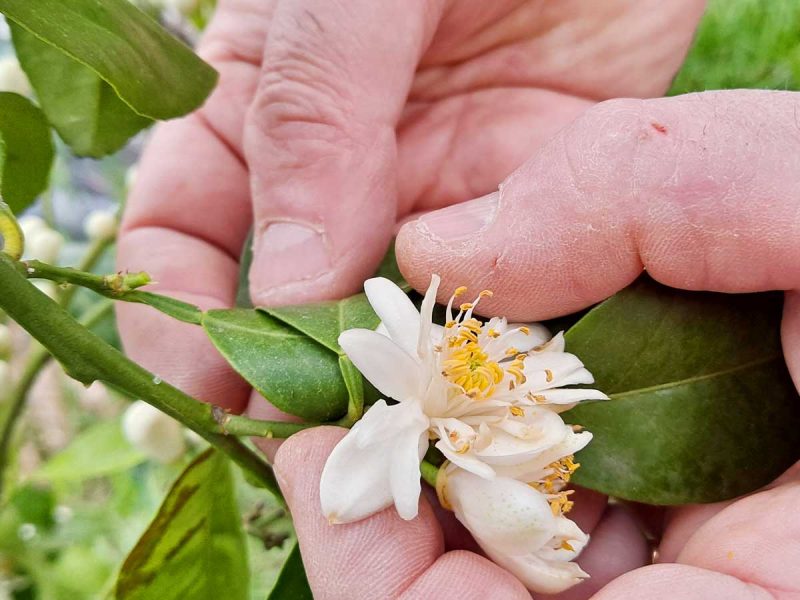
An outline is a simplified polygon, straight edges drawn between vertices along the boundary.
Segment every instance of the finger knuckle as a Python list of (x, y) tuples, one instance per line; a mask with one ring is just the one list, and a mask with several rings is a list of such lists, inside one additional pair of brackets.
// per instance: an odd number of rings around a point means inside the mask
[(319, 160), (329, 154), (338, 154), (355, 144), (358, 123), (355, 117), (354, 100), (346, 85), (347, 77), (334, 57), (318, 51), (310, 51), (294, 46), (288, 46), (272, 57), (266, 65), (255, 100), (250, 110), (250, 120), (269, 142), (290, 164), (295, 161), (302, 165), (312, 160)]

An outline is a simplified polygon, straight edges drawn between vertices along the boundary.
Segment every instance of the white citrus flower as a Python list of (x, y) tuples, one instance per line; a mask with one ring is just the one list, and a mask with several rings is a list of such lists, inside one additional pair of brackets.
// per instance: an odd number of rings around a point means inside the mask
[(185, 443), (181, 425), (176, 421), (156, 408), (142, 401), (136, 401), (130, 405), (123, 416), (122, 422), (123, 432), (129, 443), (152, 459), (162, 463), (169, 463), (178, 459), (185, 452)]
[(112, 238), (116, 234), (117, 228), (117, 221), (115, 215), (108, 211), (102, 210), (91, 211), (84, 221), (84, 231), (89, 240), (94, 241), (98, 241)]
[(448, 307), (448, 320), (444, 327), (432, 324), (432, 314), (440, 278), (434, 275), (419, 312), (403, 291), (387, 279), (377, 278), (365, 282), (365, 291), (382, 324), (377, 331), (354, 329), (341, 333), (339, 344), (363, 375), (386, 397), (399, 401), (395, 406), (379, 401), (335, 448), (322, 473), (321, 492), (323, 511), (332, 523), (356, 521), (394, 503), (403, 519), (416, 517), (420, 485), (419, 463), (430, 439), (440, 439), (436, 446), (452, 461), (486, 478), (494, 478), (498, 466), (525, 463), (563, 442), (571, 431), (555, 411), (584, 399), (606, 399), (605, 395), (595, 390), (556, 390), (557, 386), (593, 382), (592, 376), (575, 356), (563, 352), (563, 336), (547, 342), (549, 335), (544, 327), (536, 325), (510, 325), (500, 317), (483, 324), (472, 316), (473, 309), (488, 292), (484, 292), (472, 303), (463, 304), (457, 316), (452, 315), (453, 300), (465, 290), (457, 290)]
[(15, 56), (7, 56), (0, 59), (0, 91), (16, 93), (25, 96), (30, 95), (31, 91), (31, 85), (26, 75)]
[(506, 477), (498, 477), (491, 482), (461, 469), (444, 469), (440, 472), (438, 490), (442, 504), (451, 509), (493, 561), (511, 572), (531, 590), (542, 593), (558, 593), (589, 577), (573, 560), (579, 555), (589, 538), (575, 523), (553, 509), (543, 494), (524, 482)]

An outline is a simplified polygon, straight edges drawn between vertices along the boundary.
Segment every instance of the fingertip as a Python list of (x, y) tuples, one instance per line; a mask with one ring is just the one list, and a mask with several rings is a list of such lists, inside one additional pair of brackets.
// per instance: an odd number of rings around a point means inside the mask
[[(348, 430), (338, 427), (323, 426), (301, 431), (286, 439), (275, 453), (273, 467), (287, 498), (291, 502), (290, 496), (293, 489), (307, 479), (318, 479), (325, 461), (335, 445), (343, 438)], [(302, 465), (303, 469), (298, 469), (297, 465)]]
[(401, 596), (402, 600), (422, 600), (430, 598), (440, 598), (444, 600), (474, 598), (502, 598), (506, 600), (530, 600), (531, 595), (518, 579), (486, 558), (465, 550), (454, 550), (441, 555)]
[(317, 593), (332, 598), (396, 598), (437, 559), (443, 551), (442, 534), (429, 503), (422, 499), (419, 514), (415, 519), (407, 521), (400, 518), (393, 506), (362, 520), (347, 524), (331, 525), (321, 512), (319, 484), (322, 470), (332, 449), (346, 433), (345, 429), (334, 427), (319, 427), (298, 433), (284, 442), (275, 457), (275, 472), (292, 513), (311, 588)]

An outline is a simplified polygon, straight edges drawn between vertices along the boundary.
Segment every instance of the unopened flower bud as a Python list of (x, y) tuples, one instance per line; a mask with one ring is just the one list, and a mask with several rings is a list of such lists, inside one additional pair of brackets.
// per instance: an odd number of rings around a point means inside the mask
[(31, 93), (31, 85), (25, 73), (21, 67), (15, 56), (8, 56), (0, 59), (0, 91), (17, 93), (26, 96)]
[(33, 235), (37, 231), (43, 230), (48, 228), (47, 224), (41, 217), (34, 215), (26, 215), (18, 219), (18, 223), (23, 232), (24, 236), (27, 238)]
[(135, 401), (126, 411), (123, 417), (122, 424), (124, 435), (131, 444), (152, 459), (162, 463), (169, 463), (178, 459), (185, 452), (185, 444), (182, 429), (179, 423), (159, 410), (142, 401)]
[(0, 324), (0, 360), (2, 357), (6, 357), (11, 353), (12, 347), (12, 343), (11, 334), (9, 329), (6, 325)]
[(64, 240), (62, 235), (53, 229), (45, 228), (40, 229), (34, 229), (30, 236), (26, 236), (25, 249), (25, 253), (26, 257), (40, 260), (44, 262), (51, 263), (55, 262), (63, 244)]
[(90, 212), (84, 222), (84, 231), (88, 238), (93, 241), (98, 241), (112, 238), (115, 234), (117, 229), (117, 222), (116, 218), (112, 213), (102, 210)]

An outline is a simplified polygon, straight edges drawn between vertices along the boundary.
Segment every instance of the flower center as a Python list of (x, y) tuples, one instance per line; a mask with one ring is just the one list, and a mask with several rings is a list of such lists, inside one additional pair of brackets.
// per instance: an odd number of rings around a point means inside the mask
[(462, 339), (460, 333), (455, 339), (456, 343), (455, 347), (450, 353), (448, 359), (443, 362), (443, 374), (450, 381), (463, 388), (468, 395), (475, 397), (487, 398), (493, 393), (495, 385), (503, 380), (503, 369), (495, 362), (490, 360), (487, 354), (477, 341)]

